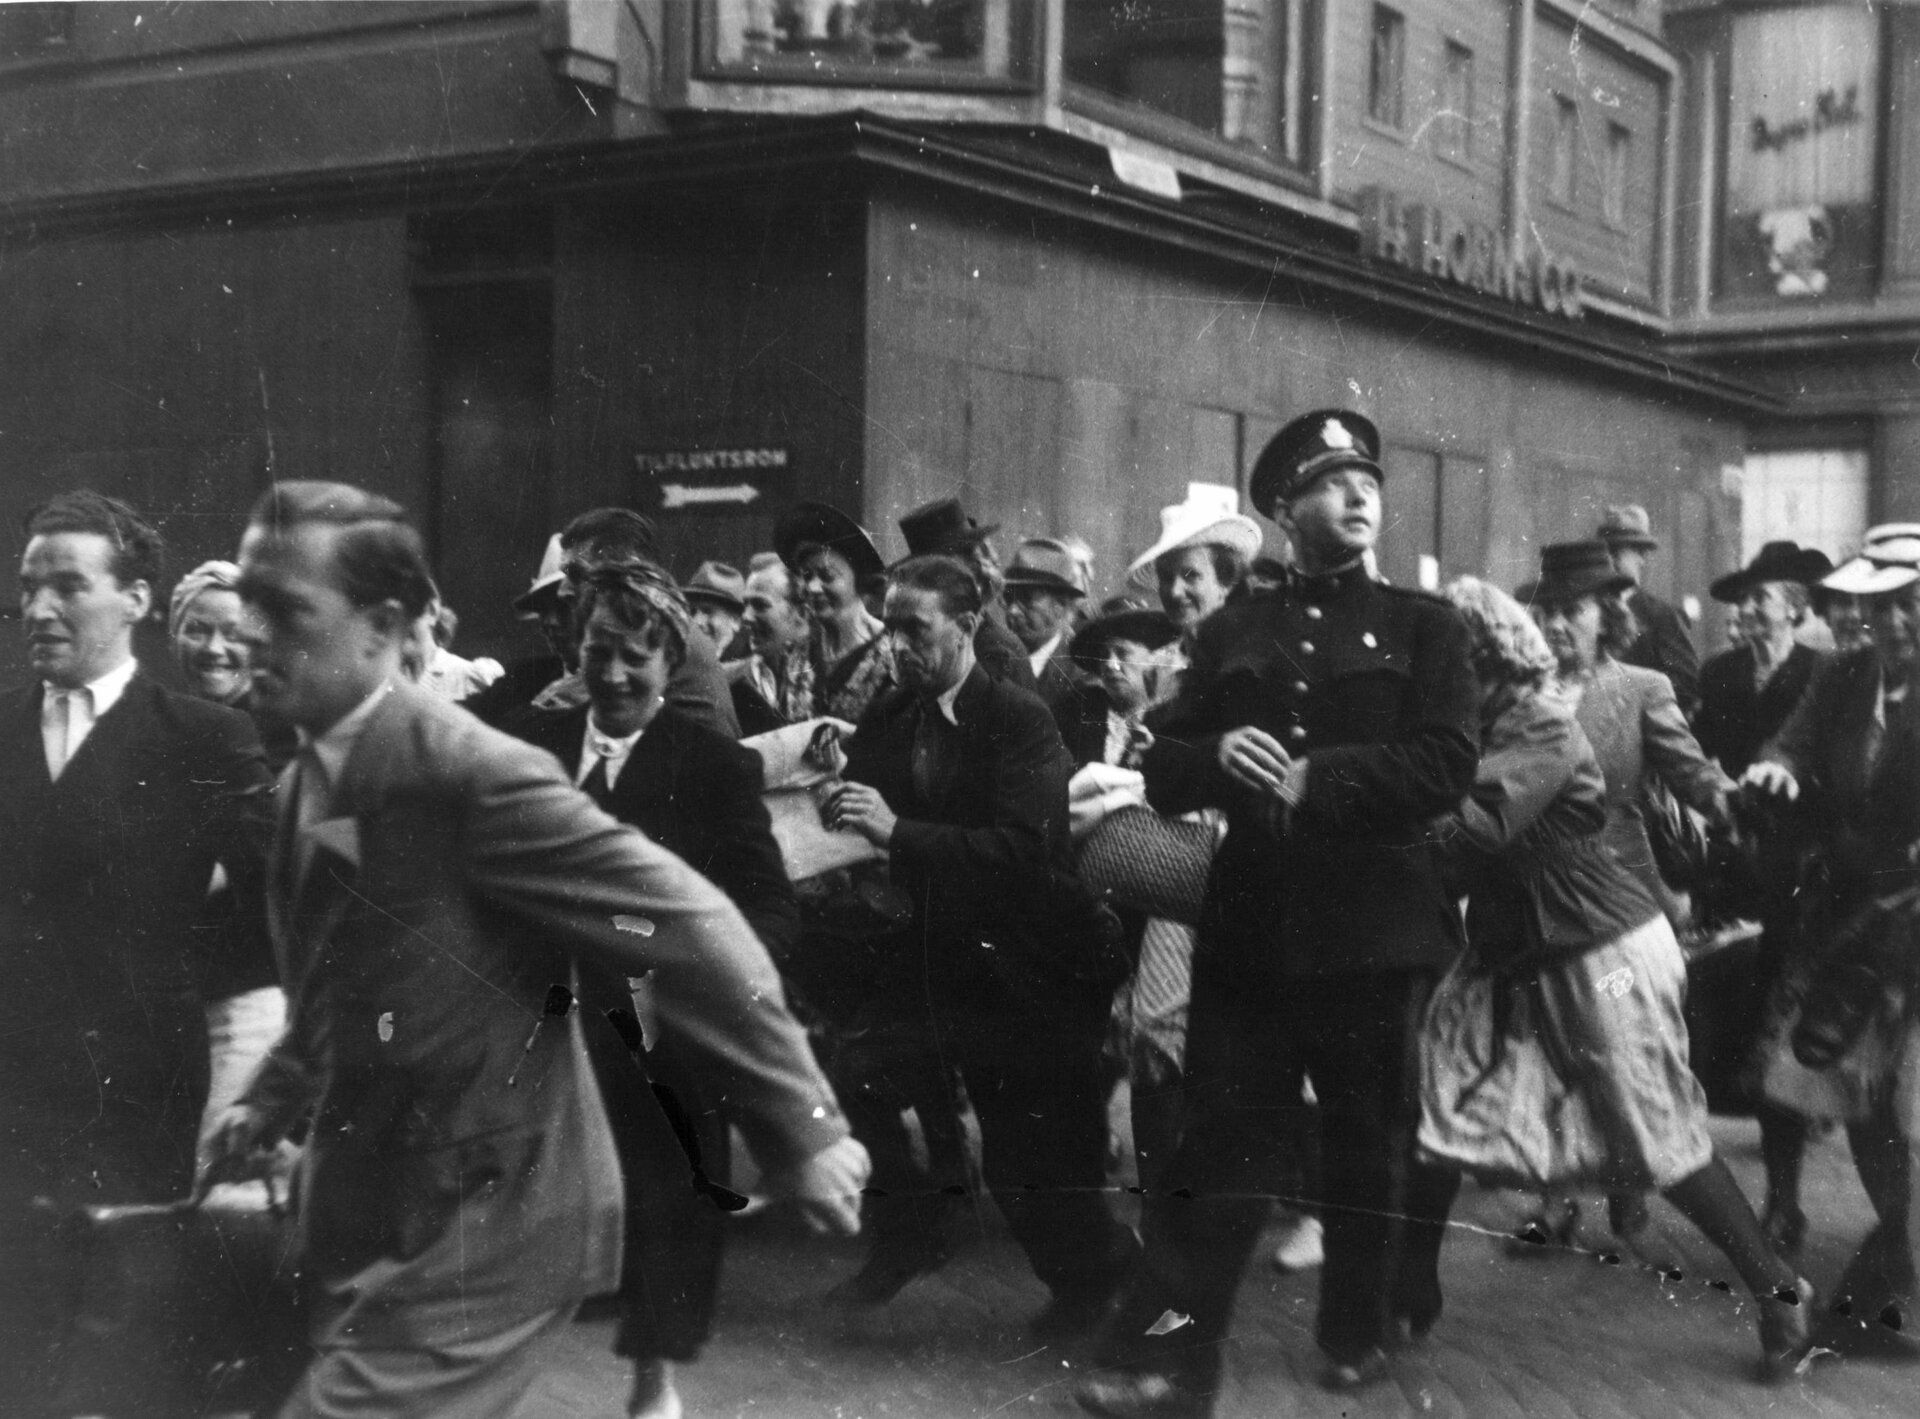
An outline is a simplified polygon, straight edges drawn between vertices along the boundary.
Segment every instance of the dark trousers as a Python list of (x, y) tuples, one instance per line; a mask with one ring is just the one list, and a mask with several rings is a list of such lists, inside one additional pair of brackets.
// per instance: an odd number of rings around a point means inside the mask
[[(1424, 1329), (1441, 1308), (1437, 1261), (1456, 1176), (1416, 1164), (1412, 1145), (1417, 1116), (1415, 1038), (1434, 976), (1413, 970), (1273, 981), (1213, 958), (1203, 949), (1196, 967), (1187, 1056), (1188, 1130), (1159, 1190), (1145, 1202), (1145, 1262), (1105, 1343), (1105, 1363), (1177, 1371), (1195, 1388), (1209, 1392), (1216, 1385), (1235, 1291), (1289, 1167), (1289, 1137), (1300, 1127), (1302, 1073), (1310, 1074), (1319, 1103), (1325, 1248), (1316, 1339), (1334, 1360), (1355, 1360), (1382, 1341), (1389, 1318), (1404, 1317)], [(1193, 1323), (1156, 1338), (1144, 1333), (1168, 1309), (1187, 1315)]]
[[(1106, 1135), (1105, 1002), (1088, 992), (1087, 1002), (1062, 1003), (1059, 1013), (1043, 1015), (1031, 1007), (949, 1013), (901, 1024), (929, 1049), (912, 1067), (925, 1076), (924, 1091), (934, 1093), (957, 1069), (980, 1126), (984, 1180), (1039, 1279), (1060, 1296), (1097, 1294), (1115, 1287), (1130, 1265), (1138, 1245), (1105, 1203)], [(924, 1223), (930, 1212), (924, 1188), (905, 1197), (869, 1198), (868, 1219), (878, 1245)], [(891, 1084), (868, 1085), (851, 1096), (856, 1132), (871, 1137), (884, 1132), (887, 1112), (906, 1094), (907, 1075), (894, 1074)], [(929, 1128), (929, 1144), (942, 1175), (932, 1180), (936, 1189), (950, 1185), (951, 1165), (940, 1163), (940, 1128)], [(886, 1187), (877, 1167), (876, 1186)]]

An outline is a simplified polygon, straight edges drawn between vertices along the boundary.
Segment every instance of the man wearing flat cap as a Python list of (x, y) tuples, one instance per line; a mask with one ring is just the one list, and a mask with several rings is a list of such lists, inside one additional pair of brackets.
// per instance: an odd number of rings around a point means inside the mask
[(981, 588), (982, 611), (975, 639), (976, 660), (989, 679), (1004, 681), (1031, 692), (1038, 690), (1027, 651), (1007, 626), (1001, 595), (1006, 579), (992, 542), (999, 525), (978, 523), (967, 514), (957, 498), (946, 497), (924, 504), (900, 518), (898, 524), (912, 556), (951, 555), (969, 566)]
[[(1188, 1131), (1144, 1214), (1145, 1261), (1103, 1340), (1098, 1369), (1075, 1392), (1082, 1407), (1107, 1415), (1203, 1415), (1211, 1411), (1234, 1294), (1277, 1189), (1305, 1072), (1318, 1093), (1327, 1214), (1317, 1333), (1329, 1388), (1351, 1391), (1386, 1377), (1383, 1345), (1393, 1333), (1423, 1334), (1439, 1316), (1438, 1225), (1453, 1184), (1415, 1161), (1414, 1038), (1432, 984), (1462, 944), (1426, 827), (1468, 791), (1477, 762), (1477, 694), (1464, 623), (1438, 597), (1381, 583), (1367, 569), (1382, 518), (1379, 437), (1369, 420), (1345, 410), (1319, 410), (1292, 421), (1268, 445), (1251, 472), (1250, 501), (1289, 534), (1297, 564), (1279, 590), (1226, 605), (1198, 627), (1186, 679), (1142, 761), (1150, 803), (1164, 813), (1223, 807), (1229, 820), (1199, 924), (1186, 1059)], [(1175, 1329), (1154, 1323), (1169, 1311), (1191, 1320)]]
[(739, 642), (745, 603), (746, 577), (736, 568), (723, 562), (709, 560), (702, 563), (680, 589), (689, 607), (694, 626), (704, 634), (723, 663), (747, 655), (747, 648)]
[(1626, 600), (1641, 633), (1621, 657), (1622, 662), (1667, 674), (1682, 712), (1690, 721), (1699, 705), (1699, 660), (1685, 619), (1679, 609), (1645, 588), (1643, 581), (1645, 562), (1660, 545), (1650, 532), (1650, 518), (1645, 508), (1634, 504), (1610, 507), (1595, 535), (1606, 544), (1616, 570), (1632, 579), (1634, 586)]

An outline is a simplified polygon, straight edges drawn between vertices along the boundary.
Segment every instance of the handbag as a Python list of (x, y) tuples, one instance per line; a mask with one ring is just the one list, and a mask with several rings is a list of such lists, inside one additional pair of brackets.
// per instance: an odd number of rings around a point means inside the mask
[(65, 1215), (58, 1223), (77, 1277), (77, 1307), (66, 1330), (60, 1412), (162, 1416), (255, 1411), (272, 1412), (291, 1389), (310, 1360), (292, 1214), (268, 1182), (225, 1186), (173, 1203), (84, 1207)]
[(1642, 813), (1649, 843), (1660, 878), (1675, 892), (1692, 892), (1707, 879), (1713, 853), (1705, 817), (1682, 803), (1665, 783), (1649, 776), (1642, 785)]
[(1089, 831), (1079, 846), (1078, 871), (1087, 889), (1120, 905), (1186, 925), (1198, 924), (1216, 847), (1216, 831), (1211, 823), (1170, 818), (1141, 805), (1132, 805), (1109, 812)]

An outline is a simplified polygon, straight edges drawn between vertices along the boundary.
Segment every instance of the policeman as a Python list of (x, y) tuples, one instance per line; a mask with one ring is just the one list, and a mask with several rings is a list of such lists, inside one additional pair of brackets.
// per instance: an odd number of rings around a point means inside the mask
[(1414, 1163), (1414, 1033), (1433, 981), (1461, 944), (1424, 824), (1457, 804), (1471, 784), (1477, 760), (1477, 697), (1464, 626), (1440, 598), (1380, 583), (1368, 570), (1380, 523), (1382, 473), (1375, 425), (1348, 410), (1320, 410), (1290, 422), (1263, 451), (1251, 475), (1251, 502), (1289, 534), (1297, 564), (1279, 589), (1226, 607), (1199, 627), (1187, 680), (1144, 760), (1149, 798), (1162, 813), (1219, 805), (1230, 819), (1200, 924), (1188, 1047), (1189, 1130), (1145, 1216), (1146, 1259), (1103, 1340), (1099, 1367), (1075, 1393), (1084, 1408), (1106, 1415), (1203, 1415), (1210, 1412), (1234, 1290), (1265, 1219), (1304, 1071), (1319, 1097), (1326, 1211), (1318, 1333), (1328, 1387), (1354, 1390), (1386, 1376), (1385, 1342), (1424, 1333), (1439, 1315), (1438, 1225), (1400, 1220), (1444, 1217), (1453, 1182)]

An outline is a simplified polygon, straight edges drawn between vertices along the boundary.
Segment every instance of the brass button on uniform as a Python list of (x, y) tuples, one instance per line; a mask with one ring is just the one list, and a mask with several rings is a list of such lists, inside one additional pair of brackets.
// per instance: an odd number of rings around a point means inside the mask
[(1294, 693), (1303, 695), (1308, 693), (1310, 687), (1306, 681), (1296, 681), (1292, 687)]
[(1307, 732), (1303, 726), (1299, 725), (1295, 725), (1289, 731), (1289, 738), (1296, 740), (1304, 739)]
[(1303, 641), (1300, 646), (1301, 652), (1305, 654), (1312, 654), (1315, 649), (1314, 644), (1310, 641)]
[(1321, 619), (1323, 615), (1322, 609), (1317, 605), (1308, 605), (1305, 610), (1305, 614), (1309, 619), (1316, 620)]

